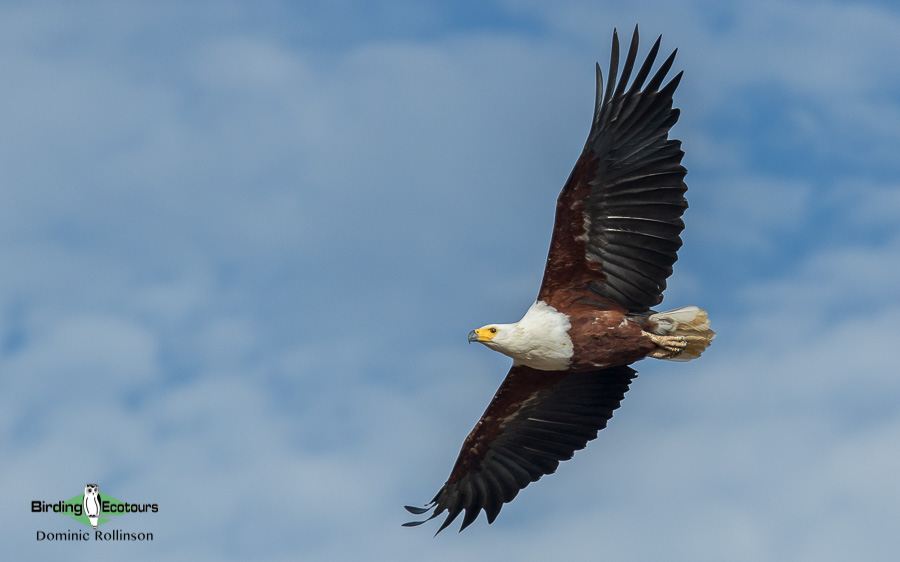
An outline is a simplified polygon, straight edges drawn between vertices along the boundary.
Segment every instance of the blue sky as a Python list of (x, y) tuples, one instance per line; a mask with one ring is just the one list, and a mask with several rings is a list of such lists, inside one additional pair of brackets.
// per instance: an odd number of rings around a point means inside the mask
[[(482, 2), (347, 2), (316, 6), (284, 2), (1, 2), (0, 24), (0, 474), (12, 487), (0, 502), (0, 551), (14, 559), (125, 557), (136, 560), (487, 558), (653, 560), (813, 560), (890, 559), (900, 552), (895, 526), (900, 510), (900, 381), (892, 352), (900, 335), (900, 302), (893, 282), (900, 274), (900, 33), (900, 9), (891, 2), (770, 1), (748, 2)], [(489, 527), (482, 518), (462, 534), (403, 528), (405, 504), (424, 504), (442, 484), (463, 441), (507, 371), (509, 359), (465, 342), (470, 328), (518, 319), (536, 296), (552, 226), (554, 201), (587, 136), (593, 98), (593, 61), (607, 67), (613, 27), (628, 35), (635, 22), (641, 25), (643, 53), (659, 33), (685, 75), (676, 97), (690, 189), (684, 243), (662, 309), (697, 303), (708, 310), (719, 338), (701, 360), (683, 364), (647, 360), (608, 429), (556, 473), (523, 491)], [(78, 495), (88, 481), (119, 500), (159, 503), (160, 512), (115, 522), (119, 529), (154, 532), (153, 544), (38, 543), (34, 533), (78, 528), (60, 516), (29, 513), (31, 500), (56, 501)]]

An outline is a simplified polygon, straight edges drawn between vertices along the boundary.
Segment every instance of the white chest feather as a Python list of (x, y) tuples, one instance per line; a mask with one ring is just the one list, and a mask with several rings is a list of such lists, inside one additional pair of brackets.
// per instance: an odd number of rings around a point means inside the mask
[(537, 301), (529, 309), (521, 320), (515, 324), (498, 325), (498, 333), (488, 346), (513, 358), (514, 364), (526, 366), (541, 370), (565, 370), (571, 362), (573, 354), (573, 345), (568, 333), (571, 326), (568, 317), (542, 301)]

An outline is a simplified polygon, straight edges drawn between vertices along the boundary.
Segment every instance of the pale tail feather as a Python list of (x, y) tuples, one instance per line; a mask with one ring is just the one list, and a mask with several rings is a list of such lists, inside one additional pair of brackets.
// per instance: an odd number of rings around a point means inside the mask
[(706, 311), (695, 306), (689, 306), (650, 315), (650, 320), (657, 324), (657, 328), (653, 332), (659, 335), (674, 336), (684, 336), (688, 346), (678, 355), (669, 359), (673, 361), (688, 361), (699, 357), (711, 343), (717, 333), (710, 329), (710, 323)]

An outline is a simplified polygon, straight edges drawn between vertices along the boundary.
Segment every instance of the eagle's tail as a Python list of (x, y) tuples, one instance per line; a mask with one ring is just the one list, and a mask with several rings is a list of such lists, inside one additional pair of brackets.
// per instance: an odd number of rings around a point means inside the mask
[(696, 306), (688, 306), (672, 310), (653, 314), (649, 319), (656, 325), (652, 332), (656, 335), (682, 337), (687, 344), (678, 354), (659, 358), (675, 361), (688, 361), (699, 357), (711, 343), (716, 336), (716, 332), (710, 329), (710, 323), (706, 311)]

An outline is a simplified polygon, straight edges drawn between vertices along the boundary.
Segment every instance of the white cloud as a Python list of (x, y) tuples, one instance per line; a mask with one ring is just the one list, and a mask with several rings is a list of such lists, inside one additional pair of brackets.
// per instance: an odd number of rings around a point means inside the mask
[(703, 214), (695, 212), (691, 225), (707, 243), (714, 241), (717, 246), (731, 248), (732, 252), (771, 253), (797, 233), (807, 227), (811, 219), (813, 188), (805, 182), (787, 181), (781, 178), (765, 177), (730, 178), (715, 186), (702, 186), (712, 192), (705, 197), (712, 203), (707, 203)]

